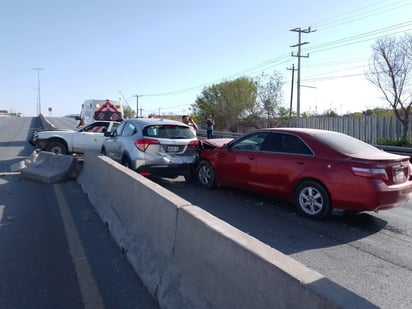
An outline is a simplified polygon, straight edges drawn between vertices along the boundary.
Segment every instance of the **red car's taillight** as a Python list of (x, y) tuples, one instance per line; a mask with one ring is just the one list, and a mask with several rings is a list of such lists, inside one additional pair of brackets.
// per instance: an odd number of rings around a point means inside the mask
[(157, 140), (153, 139), (142, 138), (144, 139), (139, 139), (134, 141), (135, 146), (140, 150), (144, 152), (145, 151), (146, 151), (149, 146), (152, 145), (156, 145), (161, 143)]
[(388, 176), (384, 168), (368, 168), (352, 167), (352, 172), (353, 170), (354, 175), (364, 177), (379, 179), (381, 179), (385, 181), (388, 181)]
[(199, 146), (199, 140), (194, 140), (190, 142), (189, 142), (188, 146), (192, 146), (196, 147)]
[(412, 163), (410, 162), (409, 161), (408, 175), (408, 179), (412, 179)]

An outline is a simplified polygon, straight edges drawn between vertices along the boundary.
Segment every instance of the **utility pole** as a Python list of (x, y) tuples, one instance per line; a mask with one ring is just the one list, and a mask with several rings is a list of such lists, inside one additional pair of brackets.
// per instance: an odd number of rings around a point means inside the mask
[(38, 90), (37, 107), (37, 112), (39, 116), (41, 113), (41, 99), (40, 82), (40, 70), (45, 70), (42, 68), (34, 68), (32, 69), (37, 71), (38, 86)]
[(294, 64), (292, 64), (292, 68), (287, 68), (287, 70), (291, 70), (292, 72), (291, 90), (290, 103), (289, 119), (290, 117), (291, 119), (292, 109), (293, 96), (294, 84), (294, 77), (295, 69)]
[(139, 118), (139, 105), (138, 98), (139, 100), (139, 95), (134, 95), (136, 98), (136, 118)]
[(292, 57), (297, 57), (298, 59), (298, 65), (297, 72), (298, 70), (297, 81), (297, 126), (299, 126), (300, 112), (300, 87), (301, 67), (301, 58), (303, 57), (308, 58), (310, 54), (304, 55), (306, 56), (301, 55), (301, 46), (309, 43), (307, 42), (301, 42), (301, 37), (302, 33), (310, 33), (316, 31), (311, 29), (310, 27), (305, 29), (297, 28), (291, 29), (290, 31), (294, 32), (298, 32), (298, 43), (294, 45), (290, 46), (291, 47), (298, 47), (298, 51), (295, 55), (292, 51)]

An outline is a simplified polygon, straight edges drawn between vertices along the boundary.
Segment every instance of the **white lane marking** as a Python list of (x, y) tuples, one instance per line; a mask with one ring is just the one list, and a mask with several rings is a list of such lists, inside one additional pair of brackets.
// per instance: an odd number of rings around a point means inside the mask
[(20, 171), (16, 171), (18, 172), (0, 172), (0, 176), (16, 175), (20, 174)]
[(72, 217), (66, 200), (63, 193), (61, 184), (52, 184), (56, 195), (63, 221), (65, 231), (72, 259), (76, 272), (85, 309), (104, 308), (104, 304), (95, 281), (86, 255)]

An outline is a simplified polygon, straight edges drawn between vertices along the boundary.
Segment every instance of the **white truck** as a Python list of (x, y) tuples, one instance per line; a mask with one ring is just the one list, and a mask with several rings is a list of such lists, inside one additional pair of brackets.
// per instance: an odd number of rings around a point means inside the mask
[(63, 129), (49, 130), (39, 130), (34, 132), (33, 136), (30, 140), (30, 142), (33, 146), (42, 150), (59, 154), (83, 153), (89, 150), (100, 151), (103, 141), (107, 137), (103, 136), (105, 132), (111, 132), (115, 130), (120, 123), (115, 121), (96, 121), (92, 123), (74, 130)]
[(85, 100), (82, 106), (79, 119), (77, 120), (83, 120), (87, 123), (94, 121), (104, 120), (109, 121), (122, 121), (124, 117), (124, 113), (122, 105), (119, 101), (112, 100), (106, 99), (107, 100), (93, 99)]

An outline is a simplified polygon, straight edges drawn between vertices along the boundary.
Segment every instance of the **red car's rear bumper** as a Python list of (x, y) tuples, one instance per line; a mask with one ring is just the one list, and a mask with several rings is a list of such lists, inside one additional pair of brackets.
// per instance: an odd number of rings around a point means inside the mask
[(378, 186), (377, 197), (377, 206), (372, 210), (376, 211), (405, 205), (409, 200), (412, 200), (412, 181), (407, 181), (409, 182), (403, 184), (391, 186), (389, 187), (382, 183)]

